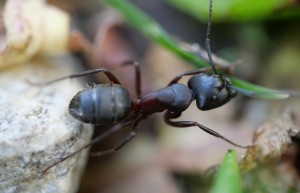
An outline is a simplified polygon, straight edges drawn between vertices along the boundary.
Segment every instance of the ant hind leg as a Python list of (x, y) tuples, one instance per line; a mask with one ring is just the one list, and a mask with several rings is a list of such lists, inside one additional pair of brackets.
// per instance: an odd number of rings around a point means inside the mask
[(62, 162), (76, 154), (81, 151), (92, 146), (116, 132), (125, 127), (126, 127), (131, 124), (131, 121), (130, 121), (119, 124), (118, 124), (114, 126), (105, 132), (95, 138), (89, 143), (83, 146), (72, 153), (66, 156), (59, 159), (53, 163), (48, 165), (42, 170), (44, 173), (48, 171), (49, 169), (58, 164)]
[(103, 68), (101, 68), (97, 69), (89, 70), (78, 73), (73, 74), (59, 78), (46, 82), (42, 83), (35, 83), (29, 82), (31, 85), (36, 86), (40, 86), (38, 87), (45, 86), (46, 86), (63, 80), (68, 79), (76, 78), (85, 76), (98, 73), (104, 73), (107, 77), (112, 83), (121, 85), (120, 81), (108, 70)]
[(135, 137), (137, 133), (139, 124), (140, 122), (139, 118), (138, 120), (135, 121), (133, 125), (132, 129), (128, 136), (118, 145), (115, 148), (111, 149), (98, 152), (93, 152), (92, 151), (91, 156), (101, 156), (114, 153), (121, 149), (123, 147)]

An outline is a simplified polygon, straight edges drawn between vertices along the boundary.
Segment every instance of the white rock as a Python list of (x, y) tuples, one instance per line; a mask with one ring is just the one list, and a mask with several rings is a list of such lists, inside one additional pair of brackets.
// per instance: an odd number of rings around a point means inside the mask
[(86, 159), (86, 150), (52, 168), (46, 174), (41, 171), (44, 167), (62, 157), (67, 155), (88, 142), (91, 138), (92, 130), (90, 126), (81, 123), (71, 117), (68, 113), (68, 108), (69, 102), (74, 95), (82, 89), (77, 80), (66, 80), (42, 88), (34, 87), (26, 82), (26, 79), (36, 82), (42, 82), (69, 74), (74, 73), (75, 66), (74, 61), (65, 58), (58, 61), (36, 61), (25, 65), (21, 65), (8, 69), (2, 69), (0, 72), (0, 169), (0, 192), (11, 193), (65, 193), (76, 192), (79, 184), (80, 175), (84, 167)]

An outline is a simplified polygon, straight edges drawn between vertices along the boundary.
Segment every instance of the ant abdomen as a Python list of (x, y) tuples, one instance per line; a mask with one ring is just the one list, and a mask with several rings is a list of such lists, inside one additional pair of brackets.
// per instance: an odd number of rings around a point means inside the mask
[(129, 92), (123, 86), (116, 84), (99, 84), (87, 88), (79, 92), (74, 96), (69, 105), (69, 112), (74, 118), (86, 123), (94, 124), (98, 125), (102, 125), (115, 123), (120, 121), (127, 117), (131, 109), (131, 98)]

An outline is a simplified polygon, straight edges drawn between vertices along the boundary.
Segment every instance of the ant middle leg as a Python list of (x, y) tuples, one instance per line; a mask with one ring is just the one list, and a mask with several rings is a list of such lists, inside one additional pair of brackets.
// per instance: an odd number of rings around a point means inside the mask
[(248, 148), (252, 146), (248, 146), (240, 145), (228, 139), (217, 132), (205, 126), (198, 123), (199, 122), (191, 121), (171, 121), (171, 119), (179, 117), (178, 114), (173, 114), (169, 111), (167, 111), (164, 117), (165, 122), (169, 125), (175, 127), (179, 127), (183, 128), (187, 127), (191, 127), (195, 126), (201, 129), (209, 134), (221, 139), (237, 147), (244, 148)]
[(137, 97), (139, 99), (141, 99), (141, 76), (140, 65), (137, 61), (133, 60), (129, 60), (121, 63), (124, 65), (134, 65), (135, 69), (135, 85)]
[(85, 76), (98, 73), (104, 73), (107, 77), (112, 83), (121, 85), (120, 81), (107, 69), (103, 68), (101, 68), (97, 69), (89, 70), (78, 73), (73, 74), (59, 78), (46, 82), (42, 83), (33, 83), (31, 82), (29, 83), (35, 86), (44, 86), (52, 84), (63, 80), (68, 79), (76, 78)]

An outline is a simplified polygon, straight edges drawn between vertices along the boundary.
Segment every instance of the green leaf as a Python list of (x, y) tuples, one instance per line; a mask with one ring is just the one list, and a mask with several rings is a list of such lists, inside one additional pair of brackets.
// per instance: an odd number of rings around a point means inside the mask
[(242, 185), (240, 173), (237, 161), (236, 160), (236, 155), (234, 150), (229, 150), (225, 156), (225, 157), (216, 175), (215, 181), (214, 181), (212, 189), (210, 193), (242, 193)]
[[(297, 6), (295, 6), (291, 0), (232, 0), (230, 1), (214, 0), (213, 11), (214, 12), (213, 19), (214, 22), (245, 22), (269, 19), (273, 19), (273, 17), (279, 18), (286, 17), (299, 17), (300, 13), (298, 8), (296, 11)], [(209, 2), (208, 0), (172, 0), (166, 0), (169, 4), (180, 10), (185, 13), (203, 22), (206, 22), (208, 17), (208, 9), (207, 9)]]
[[(102, 2), (118, 11), (126, 20), (130, 24), (137, 30), (145, 36), (156, 43), (164, 47), (186, 61), (198, 68), (208, 67), (209, 65), (205, 60), (179, 46), (177, 42), (173, 40), (163, 28), (156, 22), (150, 17), (144, 13), (132, 4), (126, 0), (99, 0), (99, 2)], [(235, 86), (235, 88), (243, 94), (252, 97), (270, 99), (283, 99), (288, 97), (291, 95), (287, 92), (279, 91), (266, 88), (245, 82), (245, 81), (232, 77), (230, 78)], [(204, 8), (208, 10), (208, 5)]]

